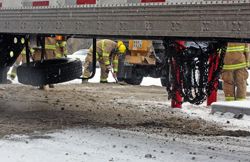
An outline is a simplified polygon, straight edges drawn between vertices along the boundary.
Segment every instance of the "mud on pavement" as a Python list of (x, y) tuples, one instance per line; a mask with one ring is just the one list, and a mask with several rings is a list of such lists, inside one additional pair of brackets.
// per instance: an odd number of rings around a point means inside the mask
[(234, 136), (249, 136), (250, 132), (238, 130), (234, 131), (223, 130), (220, 126), (200, 119), (191, 118), (180, 111), (176, 111), (170, 108), (170, 103), (167, 99), (167, 95), (164, 88), (156, 86), (143, 87), (139, 86), (108, 84), (89, 83), (85, 84), (73, 84), (68, 85), (62, 84), (58, 84), (54, 89), (50, 89), (46, 91), (39, 90), (35, 87), (21, 85), (17, 84), (9, 85), (1, 85), (0, 96), (0, 136), (11, 134), (16, 134), (31, 133), (37, 131), (52, 131), (56, 129), (62, 129), (83, 126), (106, 127), (110, 127), (140, 131), (148, 133), (154, 133), (165, 136), (169, 133), (196, 135), (217, 136), (221, 135)]

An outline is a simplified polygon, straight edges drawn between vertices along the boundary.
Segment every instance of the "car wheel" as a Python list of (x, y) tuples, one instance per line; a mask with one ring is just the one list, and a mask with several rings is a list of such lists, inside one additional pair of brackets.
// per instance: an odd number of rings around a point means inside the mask
[(44, 60), (43, 62), (39, 61), (35, 61), (28, 64), (27, 63), (23, 64), (17, 68), (17, 73), (18, 81), (23, 84), (36, 86), (59, 83), (69, 81), (78, 78), (82, 75), (82, 65), (81, 61), (77, 60), (70, 59), (64, 58), (60, 58), (62, 59), (56, 59)]

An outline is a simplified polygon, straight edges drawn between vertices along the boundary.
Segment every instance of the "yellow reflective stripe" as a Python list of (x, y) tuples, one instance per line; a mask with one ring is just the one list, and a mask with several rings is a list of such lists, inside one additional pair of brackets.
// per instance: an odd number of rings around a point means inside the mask
[(32, 53), (35, 51), (32, 47), (30, 50), (31, 54)]
[(96, 59), (99, 59), (99, 55), (96, 51)]
[(114, 68), (114, 72), (118, 72), (118, 68)]
[(248, 60), (247, 65), (249, 68), (250, 66), (250, 62)]
[(54, 50), (56, 50), (56, 45), (45, 45), (45, 49)]
[(118, 72), (118, 60), (116, 59), (114, 60), (113, 61), (113, 66), (114, 72)]
[(233, 50), (229, 50), (225, 51), (228, 53), (233, 52), (245, 52), (245, 50), (244, 49), (238, 50), (240, 49), (237, 49)]
[(230, 47), (230, 46), (226, 48), (228, 49), (245, 49), (245, 46), (232, 46)]
[(66, 55), (67, 55), (68, 52), (67, 49), (64, 49), (64, 50), (63, 54)]
[(62, 56), (62, 54), (60, 53), (56, 53), (56, 58), (61, 58)]
[(227, 51), (225, 52), (244, 52), (245, 50), (245, 46), (237, 46), (235, 47), (227, 47)]
[(244, 51), (247, 52), (249, 52), (249, 48), (247, 47), (245, 47)]
[[(22, 55), (26, 55), (26, 49), (24, 48), (21, 52)], [(30, 48), (30, 53), (32, 54), (34, 51), (34, 49)]]
[(247, 63), (245, 61), (244, 63), (229, 65), (224, 65), (223, 68), (225, 70), (234, 70), (243, 68), (247, 67)]
[(118, 64), (118, 60), (113, 60), (113, 64)]
[(26, 55), (26, 48), (25, 48), (21, 51), (21, 55)]
[(106, 62), (105, 60), (105, 65), (110, 65), (110, 61), (108, 59)]
[(102, 45), (102, 51), (104, 51), (105, 45), (105, 40), (103, 40), (101, 41)]
[(66, 42), (64, 42), (58, 43), (57, 41), (56, 46), (59, 47), (66, 47)]
[(107, 78), (101, 78), (100, 81), (107, 81)]
[(103, 57), (109, 57), (109, 53), (105, 52), (103, 52)]
[(245, 100), (247, 98), (238, 98), (235, 100), (240, 101)]
[(66, 47), (66, 43), (67, 45), (66, 41), (64, 41), (59, 44), (61, 48), (62, 47)]
[(234, 97), (225, 97), (225, 100), (228, 101), (234, 101)]

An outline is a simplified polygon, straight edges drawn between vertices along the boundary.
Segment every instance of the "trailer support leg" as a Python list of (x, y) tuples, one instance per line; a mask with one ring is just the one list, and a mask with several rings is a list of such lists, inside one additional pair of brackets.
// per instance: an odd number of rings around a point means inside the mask
[[(210, 65), (211, 65), (209, 69), (208, 79), (209, 83), (213, 78), (211, 77), (213, 77), (213, 73), (218, 66), (219, 62), (219, 55), (215, 54), (214, 55), (210, 55), (209, 60)], [(217, 91), (218, 85), (218, 81), (217, 79), (214, 83), (213, 87), (215, 88), (212, 90), (210, 95), (208, 96), (207, 101), (207, 106), (210, 106), (212, 103), (217, 101)]]
[(28, 66), (30, 62), (30, 55), (31, 57), (29, 46), (29, 36), (26, 36), (25, 38), (25, 42), (26, 56), (26, 62)]
[[(174, 96), (175, 94), (174, 98), (176, 99), (172, 99), (171, 102), (171, 107), (174, 108), (182, 108), (182, 98), (179, 91), (177, 89), (179, 88), (175, 86), (177, 85), (174, 85), (175, 88), (173, 89), (176, 89)], [(176, 68), (176, 79), (179, 83), (180, 82), (179, 69), (180, 68)], [(173, 65), (176, 66), (176, 65), (177, 64)]]

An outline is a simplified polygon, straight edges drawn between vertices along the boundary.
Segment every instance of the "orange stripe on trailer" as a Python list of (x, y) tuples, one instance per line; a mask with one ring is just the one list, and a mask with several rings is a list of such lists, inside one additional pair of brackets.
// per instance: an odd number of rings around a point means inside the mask
[(96, 0), (77, 0), (76, 3), (77, 5), (86, 4), (96, 4)]
[(166, 0), (141, 0), (141, 3), (145, 3), (158, 2), (166, 2)]
[(49, 1), (33, 1), (32, 4), (32, 6), (49, 6)]

